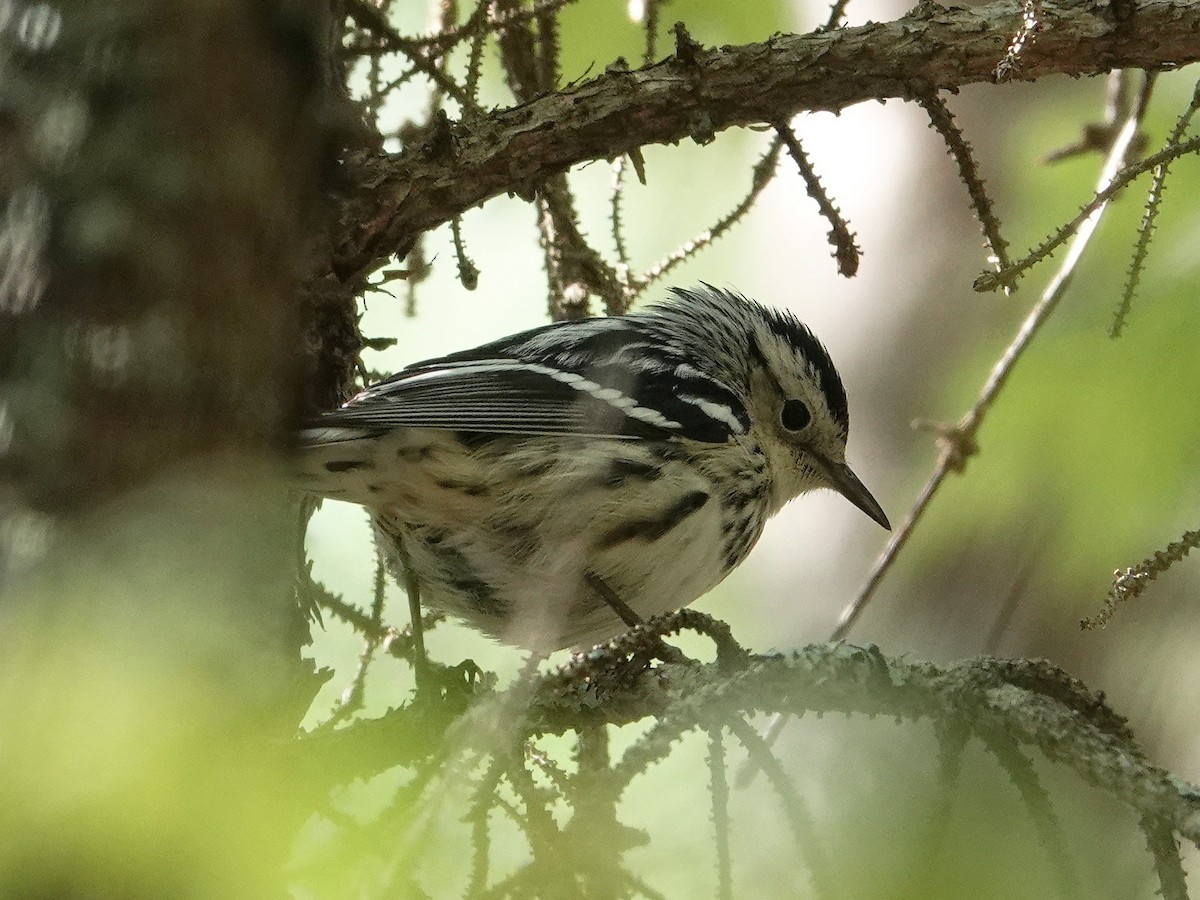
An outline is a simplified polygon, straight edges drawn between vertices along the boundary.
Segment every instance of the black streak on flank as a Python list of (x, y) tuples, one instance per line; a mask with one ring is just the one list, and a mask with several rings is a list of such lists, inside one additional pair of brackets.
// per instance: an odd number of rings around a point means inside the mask
[(447, 583), (448, 587), (464, 596), (478, 612), (495, 617), (501, 617), (506, 613), (507, 604), (498, 597), (488, 583), (481, 579), (466, 559), (458, 552), (441, 547), (440, 559), (454, 575)]
[(658, 517), (629, 521), (611, 530), (601, 538), (597, 545), (599, 549), (607, 549), (630, 540), (652, 541), (664, 536), (707, 503), (710, 495), (702, 491), (688, 493)]
[(749, 517), (742, 517), (730, 531), (732, 536), (727, 542), (724, 552), (724, 566), (726, 571), (731, 570), (738, 565), (748, 556), (756, 536), (756, 531), (752, 529)]
[(364, 460), (332, 460), (324, 464), (325, 468), (332, 473), (340, 473), (365, 468), (372, 468), (371, 464)]

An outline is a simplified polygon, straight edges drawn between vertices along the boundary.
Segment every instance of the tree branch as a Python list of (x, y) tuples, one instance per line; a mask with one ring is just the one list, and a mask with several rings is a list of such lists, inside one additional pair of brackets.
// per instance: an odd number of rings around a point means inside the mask
[[(836, 111), (868, 99), (911, 98), (993, 79), (996, 66), (1021, 22), (1022, 6), (1007, 0), (976, 9), (923, 4), (896, 21), (801, 35), (777, 35), (761, 43), (715, 49), (704, 48), (633, 71), (609, 70), (596, 78), (472, 120), (470, 127), (455, 127), (449, 146), (409, 146), (400, 155), (357, 154), (347, 162), (354, 182), (366, 186), (343, 218), (347, 227), (333, 267), (343, 280), (362, 276), (393, 254), (404, 254), (419, 234), (492, 197), (511, 192), (528, 197), (534, 185), (583, 161), (613, 158), (647, 144), (668, 143), (737, 126), (775, 122), (803, 111)], [(1176, 0), (1146, 0), (1116, 14), (1108, 2), (1043, 3), (1037, 41), (1022, 51), (1019, 70), (1008, 78), (1031, 80), (1055, 74), (1094, 75), (1119, 67), (1157, 70), (1200, 59), (1200, 6)]]
[[(501, 694), (479, 701), (454, 726), (455, 752), (475, 764), (475, 751), (493, 755), (531, 735), (562, 734), (602, 723), (621, 726), (653, 717), (657, 723), (640, 745), (613, 767), (614, 776), (630, 778), (667, 753), (683, 732), (723, 725), (730, 727), (763, 764), (767, 746), (734, 723), (747, 711), (883, 716), (906, 721), (932, 720), (937, 727), (1002, 741), (1006, 746), (1035, 748), (1046, 759), (1070, 768), (1088, 782), (1193, 844), (1200, 846), (1200, 790), (1150, 763), (1121, 717), (1077, 680), (1045, 661), (974, 658), (946, 668), (885, 656), (873, 647), (861, 648), (839, 643), (810, 645), (787, 656), (758, 656), (728, 646), (706, 665), (669, 663), (612, 676), (630, 647), (619, 641)], [(449, 723), (435, 711), (409, 707), (305, 741), (304, 780), (315, 796), (335, 784), (370, 775), (397, 764), (411, 765), (436, 748)], [(694, 613), (683, 619), (668, 616), (651, 622), (644, 635), (678, 629), (672, 623), (699, 624), (704, 618)], [(456, 765), (443, 763), (443, 777), (452, 781), (462, 774)]]

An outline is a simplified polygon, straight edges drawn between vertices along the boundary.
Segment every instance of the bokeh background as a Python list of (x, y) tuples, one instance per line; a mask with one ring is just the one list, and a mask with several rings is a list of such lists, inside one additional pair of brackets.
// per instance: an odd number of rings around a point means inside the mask
[[(849, 639), (897, 655), (946, 663), (977, 654), (1047, 658), (1101, 691), (1129, 721), (1155, 763), (1200, 783), (1199, 560), (1181, 562), (1102, 631), (1082, 632), (1077, 621), (1097, 610), (1118, 567), (1130, 566), (1200, 522), (1200, 321), (1196, 160), (1175, 163), (1148, 269), (1125, 337), (1106, 335), (1130, 259), (1148, 180), (1139, 182), (1112, 207), (1067, 297), (1018, 367), (979, 435), (981, 453), (947, 485)], [(987, 266), (982, 241), (953, 163), (917, 105), (893, 101), (801, 117), (793, 124), (824, 183), (857, 234), (864, 256), (856, 279), (839, 278), (825, 236), (827, 228), (789, 159), (741, 227), (672, 273), (671, 284), (708, 280), (793, 311), (831, 348), (852, 400), (849, 461), (897, 523), (937, 460), (933, 436), (910, 426), (914, 419), (952, 422), (964, 413), (1058, 263), (1043, 264), (1012, 295), (975, 293), (970, 283)], [(770, 789), (759, 782), (732, 795), (736, 895), (811, 896), (811, 868), (827, 866), (839, 897), (1038, 897), (1066, 890), (1014, 788), (995, 761), (973, 746), (959, 782), (941, 787), (933, 730), (887, 721), (841, 718), (792, 722), (776, 746), (808, 806), (819, 841), (799, 848)], [(381, 371), (542, 323), (546, 316), (545, 284), (532, 207), (501, 197), (463, 217), (463, 239), (481, 274), (473, 293), (459, 285), (449, 228), (428, 237), (433, 275), (418, 288), (415, 315), (406, 313), (402, 281), (367, 295), (361, 329), (368, 337), (396, 337), (396, 346), (363, 357)], [(730, 623), (738, 640), (755, 651), (784, 650), (826, 639), (887, 537), (845, 501), (829, 493), (799, 499), (774, 519), (750, 559), (696, 606)], [(971, 87), (947, 99), (976, 154), (1015, 256), (1042, 239), (1089, 199), (1102, 161), (1094, 154), (1043, 166), (1043, 156), (1078, 139), (1084, 125), (1102, 118), (1104, 81), (1051, 78), (1037, 83)], [(713, 222), (741, 198), (770, 135), (738, 130), (721, 134), (712, 145), (646, 148), (646, 187), (629, 178), (624, 220), (635, 266), (647, 267)], [(622, 821), (646, 830), (650, 842), (626, 857), (665, 896), (712, 895), (716, 885), (704, 735), (691, 735), (625, 797)], [(1036, 761), (1064, 830), (1079, 896), (1150, 897), (1158, 886), (1132, 812), (1107, 800), (1067, 771)], [(776, 31), (807, 31), (825, 20), (827, 7), (812, 3), (677, 0), (664, 8), (663, 25), (684, 20), (694, 38), (708, 46), (761, 40)], [(356, 507), (327, 502), (311, 524), (307, 542), (317, 578), (353, 602), (369, 603), (374, 564), (366, 516)], [(563, 12), (564, 81), (600, 71), (616, 56), (639, 60), (644, 38), (625, 3), (585, 0)], [(436, 896), (462, 890), (464, 831), (452, 800), (427, 824), (430, 853), (416, 855), (419, 880)], [(449, 664), (468, 657), (507, 681), (524, 657), (449, 622), (428, 636), (432, 656)], [(353, 673), (361, 646), (349, 628), (328, 619), (314, 640), (313, 655), (337, 673), (310, 713), (312, 723), (324, 718)], [(571, 172), (586, 232), (607, 252), (609, 165), (599, 161)], [(1153, 149), (1191, 97), (1194, 72), (1160, 76), (1145, 127)], [(312, 875), (338, 842), (329, 823), (315, 820), (298, 849), (297, 878), (309, 895), (326, 895)], [(368, 684), (366, 715), (406, 702), (413, 687), (402, 667), (381, 661)], [(399, 773), (345, 791), (334, 804), (348, 817), (367, 823), (402, 777)], [(400, 91), (380, 113), (385, 133), (422, 114), (425, 94), (415, 85)], [(902, 3), (853, 0), (850, 22), (885, 21), (906, 12)], [(524, 860), (528, 848), (501, 829), (491, 857), (498, 871)], [(494, 59), (485, 63), (484, 101), (507, 103)], [(389, 864), (383, 850), (356, 864), (364, 885)], [(388, 621), (407, 622), (404, 596), (390, 588)], [(406, 33), (429, 28), (416, 3)], [(931, 824), (946, 803), (952, 812), (944, 833)], [(637, 728), (613, 733), (614, 748), (634, 739)], [(570, 756), (561, 741), (547, 751)]]

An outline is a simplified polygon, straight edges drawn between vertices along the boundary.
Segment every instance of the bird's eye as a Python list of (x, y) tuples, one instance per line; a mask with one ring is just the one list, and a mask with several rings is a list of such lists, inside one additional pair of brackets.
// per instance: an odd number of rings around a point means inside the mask
[(786, 430), (794, 432), (804, 429), (811, 421), (811, 412), (803, 401), (796, 399), (787, 399), (782, 406), (780, 421), (782, 425)]

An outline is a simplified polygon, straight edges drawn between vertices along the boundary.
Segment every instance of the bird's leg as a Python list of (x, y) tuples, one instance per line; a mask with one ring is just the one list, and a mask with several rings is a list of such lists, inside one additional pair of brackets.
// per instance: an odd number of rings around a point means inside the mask
[(585, 576), (586, 581), (626, 625), (631, 628), (644, 624), (644, 620), (634, 611), (624, 601), (605, 581), (593, 572), (587, 572)]
[[(626, 625), (631, 628), (644, 624), (644, 620), (599, 576), (592, 572), (587, 572), (585, 576), (586, 581)], [(667, 644), (662, 638), (658, 637), (656, 642), (658, 646), (657, 652), (660, 658), (669, 662), (682, 662), (685, 658), (679, 650)]]
[(427, 691), (430, 684), (430, 672), (423, 637), (423, 630), (419, 580), (414, 571), (403, 540), (397, 535), (396, 544), (404, 575), (405, 589), (408, 599), (410, 615), (414, 671), (418, 696)]

